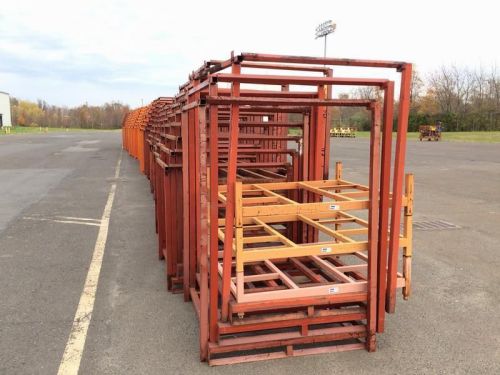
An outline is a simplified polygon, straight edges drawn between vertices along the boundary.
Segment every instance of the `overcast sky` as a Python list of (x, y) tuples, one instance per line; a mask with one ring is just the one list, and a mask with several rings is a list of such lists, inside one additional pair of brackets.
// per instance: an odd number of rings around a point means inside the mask
[(200, 66), (205, 59), (227, 59), (231, 51), (322, 56), (323, 41), (314, 39), (315, 27), (322, 21), (333, 19), (337, 24), (337, 30), (328, 40), (328, 56), (412, 61), (423, 75), (444, 64), (454, 64), (471, 67), (500, 65), (499, 39), (500, 35), (499, 7), (496, 1), (401, 1), (393, 0), (337, 1), (271, 1), (212, 1), (127, 1), (107, 0), (65, 1), (47, 0), (41, 1), (3, 0), (0, 7), (0, 91), (8, 91), (12, 96), (33, 100), (40, 98), (52, 104), (75, 106), (82, 103), (99, 104), (113, 100), (129, 104), (134, 107), (158, 97), (176, 94), (179, 85), (185, 82), (190, 71)]

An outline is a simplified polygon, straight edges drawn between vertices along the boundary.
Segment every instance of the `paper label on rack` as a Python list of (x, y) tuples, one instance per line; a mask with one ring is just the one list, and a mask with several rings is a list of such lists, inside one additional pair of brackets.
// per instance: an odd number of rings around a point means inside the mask
[(331, 247), (323, 247), (320, 249), (321, 253), (331, 253), (332, 250)]
[(339, 290), (338, 287), (330, 287), (329, 289), (329, 293), (331, 294), (338, 293)]
[(339, 205), (332, 204), (329, 206), (330, 210), (338, 210), (340, 208)]

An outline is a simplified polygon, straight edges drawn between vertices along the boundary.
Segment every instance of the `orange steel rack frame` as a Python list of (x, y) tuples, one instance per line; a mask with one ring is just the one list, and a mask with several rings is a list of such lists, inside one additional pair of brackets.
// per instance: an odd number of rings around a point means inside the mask
[[(132, 112), (124, 119), (123, 144), (130, 154), (139, 159), (142, 171), (148, 176), (155, 199), (159, 257), (165, 259), (168, 290), (183, 292), (185, 301), (192, 300), (200, 322), (200, 359), (219, 364), (365, 347), (375, 351), (375, 333), (384, 331), (385, 312), (394, 313), (397, 287), (402, 287), (405, 300), (410, 294), (411, 266), (411, 220), (413, 209), (413, 176), (406, 176), (406, 190), (403, 195), (405, 154), (412, 64), (401, 62), (308, 57), (243, 53), (224, 60), (210, 60), (192, 73), (173, 98), (158, 98), (151, 105)], [(330, 111), (331, 106), (358, 106), (370, 111), (372, 122), (370, 141), (369, 184), (365, 186), (343, 180), (341, 163), (336, 165), (336, 178), (329, 181), (330, 141), (329, 137)], [(333, 73), (334, 66), (395, 69), (401, 73), (394, 160), (391, 164), (395, 82), (379, 78), (336, 77)], [(331, 99), (336, 86), (371, 86), (383, 91), (383, 101), (363, 99)], [(300, 128), (299, 135), (289, 135), (288, 128)], [(273, 74), (247, 74), (261, 69)], [(399, 272), (400, 248), (403, 256), (402, 268)], [(280, 71), (292, 71), (294, 75), (283, 75)], [(402, 214), (404, 218), (402, 236), (400, 230)], [(288, 331), (295, 326), (299, 331)]]

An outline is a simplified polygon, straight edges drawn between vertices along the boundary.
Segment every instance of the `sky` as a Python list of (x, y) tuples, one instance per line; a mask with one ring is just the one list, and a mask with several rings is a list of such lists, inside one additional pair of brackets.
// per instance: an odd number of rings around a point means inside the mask
[[(191, 0), (173, 1), (64, 0), (24, 1), (0, 0), (0, 91), (5, 91), (16, 97), (31, 100), (43, 99), (51, 104), (73, 106), (85, 103), (98, 105), (111, 101), (118, 101), (136, 107), (148, 103), (158, 97), (177, 94), (179, 85), (187, 81), (188, 74), (209, 59), (228, 59), (230, 51), (319, 56), (323, 56), (323, 40), (314, 38), (315, 27), (329, 18), (337, 24), (337, 29), (327, 40), (327, 55), (333, 57), (395, 60), (412, 62), (423, 76), (444, 65), (454, 64), (463, 67), (483, 67), (500, 66), (500, 51), (497, 46), (500, 35), (499, 4), (494, 0), (457, 1), (439, 0), (402, 1), (385, 0), (273, 1), (269, 0), (235, 1), (219, 0), (215, 2)], [(339, 68), (335, 74), (349, 76), (348, 68)], [(389, 75), (393, 72), (362, 72), (367, 75)]]

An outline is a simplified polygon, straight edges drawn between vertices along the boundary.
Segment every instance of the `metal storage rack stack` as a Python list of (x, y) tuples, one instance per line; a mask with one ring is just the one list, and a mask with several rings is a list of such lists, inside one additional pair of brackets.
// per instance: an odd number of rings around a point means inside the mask
[[(143, 153), (130, 152), (141, 160), (155, 196), (160, 258), (165, 258), (168, 290), (183, 293), (185, 301), (192, 301), (199, 319), (200, 359), (214, 365), (361, 348), (375, 350), (376, 334), (384, 331), (385, 312), (394, 313), (397, 288), (402, 287), (405, 299), (410, 295), (411, 267), (411, 220), (413, 209), (413, 175), (404, 176), (404, 167), (411, 73), (411, 64), (399, 62), (288, 56), (243, 53), (224, 60), (207, 61), (192, 74), (175, 97), (157, 99), (149, 107), (145, 126), (131, 132), (134, 111), (124, 120), (124, 147), (130, 150), (142, 149)], [(364, 108), (372, 114), (367, 186), (342, 179), (342, 165), (337, 162), (335, 179), (329, 179), (330, 144), (329, 133), (330, 117), (328, 107), (356, 106)], [(395, 156), (391, 164), (394, 100), (394, 81), (379, 78), (335, 77), (333, 66), (395, 69), (401, 73)], [(331, 99), (336, 86), (373, 86), (383, 91), (383, 102), (365, 99)], [(300, 135), (289, 135), (288, 128), (300, 128)], [(248, 74), (263, 69), (269, 74)], [(284, 75), (281, 71), (292, 71), (294, 75)]]

